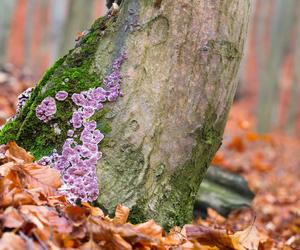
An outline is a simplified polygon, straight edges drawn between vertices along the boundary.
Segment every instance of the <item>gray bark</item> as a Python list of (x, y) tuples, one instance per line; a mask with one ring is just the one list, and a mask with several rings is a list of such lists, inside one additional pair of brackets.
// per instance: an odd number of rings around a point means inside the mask
[[(221, 143), (228, 112), (236, 90), (236, 77), (242, 55), (250, 11), (250, 0), (193, 0), (162, 0), (160, 8), (154, 1), (144, 0), (125, 0), (117, 17), (109, 17), (96, 22), (87, 36), (79, 46), (58, 62), (49, 70), (16, 120), (5, 127), (0, 134), (0, 142), (14, 139), (38, 158), (50, 152), (54, 148), (59, 149), (66, 132), (63, 131), (61, 136), (51, 136), (51, 128), (41, 123), (35, 116), (35, 108), (43, 98), (69, 86), (71, 92), (78, 92), (84, 88), (88, 88), (101, 79), (110, 71), (112, 60), (117, 57), (122, 49), (127, 50), (128, 58), (122, 69), (124, 80), (122, 87), (123, 97), (113, 104), (107, 104), (107, 113), (98, 115), (97, 121), (105, 134), (106, 142), (99, 145), (104, 156), (99, 162), (97, 168), (100, 186), (99, 204), (110, 212), (114, 211), (116, 205), (121, 202), (131, 208), (130, 219), (133, 223), (153, 218), (166, 228), (190, 222), (192, 218), (193, 206), (197, 192), (211, 160)], [(62, 129), (70, 118), (69, 107), (65, 106), (63, 110), (58, 110), (56, 122)], [(88, 67), (88, 71), (83, 71), (84, 67)], [(110, 129), (104, 129), (108, 123)], [(64, 82), (67, 77), (68, 83)]]

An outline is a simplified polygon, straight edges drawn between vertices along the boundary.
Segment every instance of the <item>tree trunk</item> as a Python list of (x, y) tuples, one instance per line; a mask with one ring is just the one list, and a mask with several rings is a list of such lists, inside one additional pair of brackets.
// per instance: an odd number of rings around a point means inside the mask
[[(257, 48), (257, 52), (260, 83), (259, 87), (258, 104), (257, 106), (258, 120), (257, 128), (259, 132), (264, 133), (268, 132), (274, 128), (274, 124), (278, 123), (279, 93), (280, 87), (279, 82), (283, 60), (285, 54), (289, 46), (290, 39), (289, 35), (293, 26), (294, 17), (293, 12), (298, 1), (296, 0), (278, 0), (274, 1), (260, 1), (260, 22), (258, 23)], [(270, 34), (267, 49), (265, 45), (265, 35), (269, 24)], [(271, 23), (268, 22), (267, 16), (269, 12), (270, 6), (273, 8), (271, 20)]]
[(11, 21), (16, 2), (15, 0), (2, 0), (0, 3), (0, 31), (1, 29), (0, 38), (0, 63), (8, 62), (7, 61), (7, 57), (6, 59), (7, 53), (7, 42), (9, 34)]
[[(57, 111), (53, 120), (48, 123), (43, 123), (35, 116), (35, 109), (46, 96), (54, 96), (58, 90), (66, 90), (70, 93), (76, 93), (93, 87), (100, 86), (105, 75), (111, 71), (112, 60), (119, 57), (122, 50), (126, 51), (128, 58), (122, 68), (123, 79), (122, 90), (124, 96), (114, 103), (105, 104), (105, 109), (97, 113), (94, 117), (100, 130), (106, 136), (99, 146), (103, 156), (97, 166), (100, 195), (97, 201), (111, 213), (119, 202), (131, 207), (131, 222), (139, 222), (152, 217), (166, 228), (191, 221), (195, 197), (211, 160), (221, 143), (228, 112), (236, 90), (236, 77), (242, 54), (248, 23), (251, 0), (199, 0), (195, 1), (163, 0), (160, 6), (149, 0), (124, 0), (117, 16), (103, 18), (96, 21), (91, 30), (68, 55), (58, 61), (45, 75), (16, 119), (5, 126), (0, 134), (1, 144), (12, 138), (28, 150), (37, 158), (51, 153), (54, 148), (60, 150), (66, 138), (74, 106), (71, 100), (57, 104)], [(61, 129), (60, 135), (55, 135), (53, 127), (54, 122)]]

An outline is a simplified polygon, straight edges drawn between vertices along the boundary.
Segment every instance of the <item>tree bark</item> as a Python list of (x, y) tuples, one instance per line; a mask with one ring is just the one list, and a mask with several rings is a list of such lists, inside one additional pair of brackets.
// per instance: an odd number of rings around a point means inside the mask
[(17, 118), (2, 129), (0, 136), (2, 144), (13, 138), (38, 158), (49, 153), (55, 148), (59, 150), (66, 137), (66, 132), (73, 108), (71, 101), (59, 106), (54, 119), (63, 132), (58, 136), (53, 133), (53, 127), (41, 123), (35, 116), (35, 108), (47, 96), (54, 96), (57, 91), (62, 89), (74, 93), (100, 85), (105, 75), (110, 72), (113, 59), (117, 58), (122, 50), (126, 50), (128, 57), (122, 68), (123, 79), (122, 90), (124, 96), (115, 103), (105, 105), (105, 111), (99, 113), (96, 118), (99, 129), (105, 134), (105, 139), (100, 145), (103, 156), (97, 166), (100, 188), (99, 204), (111, 213), (119, 202), (131, 207), (131, 222), (138, 222), (153, 218), (166, 228), (190, 222), (192, 218), (194, 199), (211, 160), (221, 143), (228, 112), (236, 90), (236, 77), (242, 55), (250, 11), (250, 0), (163, 0), (160, 7), (154, 1), (144, 0), (124, 0), (117, 16), (101, 18), (93, 25), (89, 34), (81, 40), (80, 45), (59, 61), (48, 71), (35, 90)]

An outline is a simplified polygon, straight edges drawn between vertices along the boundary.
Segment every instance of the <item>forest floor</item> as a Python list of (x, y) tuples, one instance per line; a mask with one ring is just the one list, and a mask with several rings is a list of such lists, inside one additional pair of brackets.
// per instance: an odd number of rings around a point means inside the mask
[[(32, 166), (30, 157), (14, 144), (2, 149), (3, 156), (0, 160), (0, 204), (0, 250), (14, 243), (13, 248), (6, 249), (34, 249), (39, 246), (50, 249), (70, 248), (93, 249), (255, 249), (265, 250), (272, 249), (300, 249), (300, 141), (274, 132), (267, 135), (255, 134), (255, 119), (246, 102), (241, 101), (234, 104), (231, 110), (225, 132), (223, 144), (214, 158), (213, 163), (223, 168), (242, 174), (247, 180), (251, 188), (256, 194), (252, 208), (233, 212), (226, 219), (219, 215), (214, 210), (210, 209), (208, 219), (194, 222), (194, 226), (187, 226), (182, 229), (174, 228), (168, 236), (158, 225), (151, 221), (135, 226), (125, 223), (129, 212), (124, 206), (119, 206), (116, 211), (116, 217), (112, 219), (105, 217), (100, 209), (84, 204), (79, 208), (72, 206), (61, 196), (53, 196), (58, 180), (53, 178), (47, 187), (34, 178), (37, 170), (42, 171), (38, 166)], [(30, 85), (27, 78), (21, 78), (12, 73), (0, 72), (0, 125), (4, 123), (7, 118), (13, 115), (18, 94)], [(18, 202), (8, 197), (15, 197), (16, 194), (19, 198)], [(52, 196), (45, 197), (50, 192)]]

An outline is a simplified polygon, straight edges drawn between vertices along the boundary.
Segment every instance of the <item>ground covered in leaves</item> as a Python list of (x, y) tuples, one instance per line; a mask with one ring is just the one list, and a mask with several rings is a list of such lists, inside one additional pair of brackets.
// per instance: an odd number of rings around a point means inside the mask
[(33, 163), (33, 157), (13, 142), (0, 148), (0, 249), (77, 249), (188, 249), (257, 249), (259, 239), (255, 226), (251, 225), (244, 230), (233, 233), (224, 229), (217, 229), (202, 225), (187, 225), (182, 228), (174, 228), (168, 235), (153, 219), (137, 226), (127, 222), (129, 209), (121, 205), (117, 206), (114, 219), (107, 217), (100, 208), (94, 207), (86, 203), (75, 205), (70, 204), (63, 195), (59, 195), (59, 188), (61, 184), (59, 172), (54, 169)]

